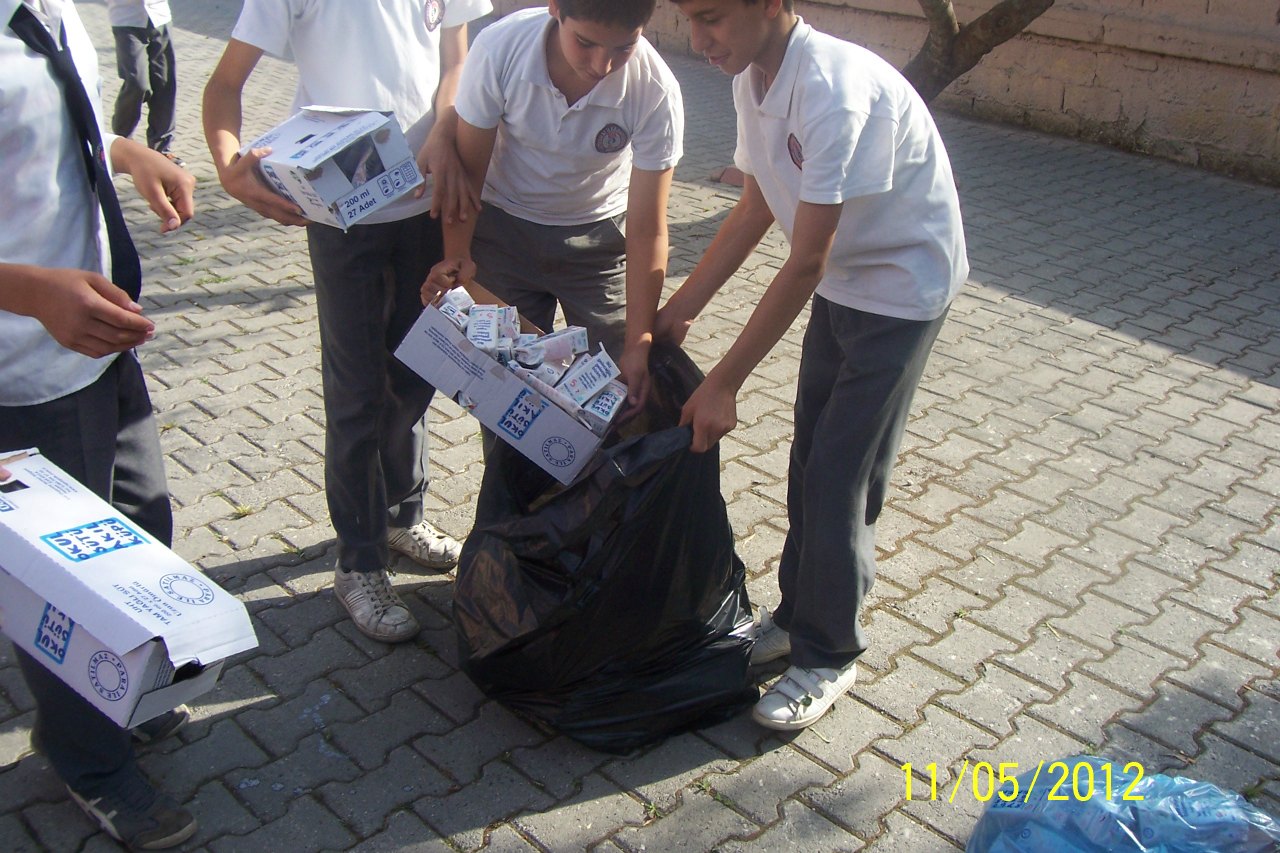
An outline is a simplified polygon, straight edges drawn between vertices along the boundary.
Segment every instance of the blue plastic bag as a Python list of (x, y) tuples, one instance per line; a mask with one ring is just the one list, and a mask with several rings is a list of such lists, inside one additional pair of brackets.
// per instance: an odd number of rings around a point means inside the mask
[(1235, 793), (1204, 782), (1163, 775), (1145, 775), (1137, 761), (1125, 766), (1092, 756), (1079, 756), (1047, 764), (1005, 783), (994, 796), (972, 833), (965, 853), (1265, 853), (1280, 850), (1280, 824)]

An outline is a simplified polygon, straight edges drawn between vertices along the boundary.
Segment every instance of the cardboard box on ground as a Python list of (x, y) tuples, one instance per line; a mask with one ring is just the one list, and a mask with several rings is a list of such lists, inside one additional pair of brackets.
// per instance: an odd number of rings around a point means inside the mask
[(131, 728), (211, 689), (228, 656), (257, 647), (257, 640), (244, 605), (33, 449), (22, 453), (0, 453), (11, 476), (0, 484), (0, 628), (16, 645), (61, 678), (118, 725)]
[(346, 229), (424, 182), (394, 114), (311, 105), (247, 145), (240, 153), (256, 148), (271, 147), (273, 152), (259, 163), (260, 171), (274, 190), (300, 206), (309, 220)]
[(540, 337), (518, 334), (519, 322), (515, 309), (473, 304), (463, 289), (454, 289), (443, 297), (438, 306), (428, 306), (395, 352), (398, 358), (434, 387), (450, 397), (492, 431), (564, 485), (572, 482), (594, 455), (626, 400), (626, 388), (615, 380), (620, 372), (603, 349), (591, 356), (585, 330), (575, 326)]

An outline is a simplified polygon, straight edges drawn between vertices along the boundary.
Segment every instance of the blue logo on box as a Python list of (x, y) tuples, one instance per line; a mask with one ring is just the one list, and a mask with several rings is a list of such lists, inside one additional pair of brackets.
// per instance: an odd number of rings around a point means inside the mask
[(547, 403), (536, 396), (532, 390), (525, 389), (520, 391), (510, 407), (498, 422), (497, 427), (517, 440), (522, 439), (537, 418), (545, 408)]
[(61, 555), (74, 562), (80, 562), (137, 545), (145, 544), (146, 540), (143, 536), (119, 518), (109, 518), (55, 533), (45, 535), (40, 538)]
[(204, 581), (190, 574), (182, 573), (173, 573), (161, 577), (159, 584), (162, 591), (171, 598), (178, 602), (190, 605), (205, 605), (211, 603), (214, 599), (215, 595), (212, 588)]
[(121, 659), (110, 651), (104, 650), (96, 653), (90, 658), (88, 666), (88, 677), (93, 688), (101, 697), (111, 702), (118, 701), (127, 694), (129, 685), (128, 672)]
[(572, 443), (561, 437), (552, 437), (545, 441), (542, 448), (544, 457), (549, 463), (558, 467), (567, 467), (574, 463), (576, 452)]
[(2, 498), (0, 498), (0, 512), (7, 512), (12, 511), (16, 508), (11, 504), (10, 504)]
[(75, 624), (73, 620), (52, 605), (47, 603), (40, 622), (34, 644), (36, 648), (60, 665), (64, 662)]

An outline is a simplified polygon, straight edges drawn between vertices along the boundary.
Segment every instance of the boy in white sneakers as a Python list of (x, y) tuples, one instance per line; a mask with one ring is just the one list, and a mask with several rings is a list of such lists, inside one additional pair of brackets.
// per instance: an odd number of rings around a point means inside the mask
[(683, 102), (675, 76), (641, 33), (654, 9), (655, 0), (552, 0), (547, 7), (518, 11), (487, 27), (475, 40), (458, 86), (456, 148), (474, 187), (483, 186), (481, 214), (445, 224), (446, 260), (424, 288), (424, 298), (472, 277), (497, 297), (518, 307), (522, 317), (549, 332), (559, 302), (570, 325), (586, 326), (591, 344), (602, 343), (621, 369), (632, 406), (641, 404), (647, 392), (650, 336), (668, 260), (666, 208), (673, 171), (683, 152)]
[(185, 164), (168, 150), (175, 134), (176, 84), (176, 60), (169, 27), (172, 17), (168, 0), (107, 0), (108, 14), (116, 47), (117, 71), (122, 83), (116, 102), (112, 119), (112, 133), (121, 136), (130, 137), (139, 122), (143, 103), (149, 108), (146, 138), (148, 147), (165, 154), (179, 166)]
[(246, 0), (231, 39), (205, 91), (204, 126), (221, 183), (228, 193), (263, 215), (288, 225), (306, 225), (314, 276), (321, 337), (321, 365), (326, 419), (325, 478), (330, 516), (339, 542), (334, 592), (363, 634), (383, 642), (403, 642), (416, 635), (419, 625), (391, 586), (386, 570), (392, 548), (431, 568), (444, 569), (456, 564), (461, 545), (422, 519), (426, 479), (425, 414), (434, 390), (394, 357), (394, 349), (420, 313), (420, 285), (443, 254), (440, 224), (431, 217), (432, 195), (428, 189), (401, 198), (347, 230), (305, 221), (296, 205), (271, 191), (258, 176), (258, 164), (269, 148), (240, 154), (241, 90), (265, 50), (280, 56), (289, 47), (299, 70), (299, 86), (292, 108), (315, 105), (386, 110), (395, 114), (422, 168), (442, 183), (449, 177), (463, 180), (451, 140), (452, 98), (467, 49), (467, 23), (491, 11), (489, 0)]
[(694, 427), (693, 451), (704, 451), (737, 425), (735, 395), (752, 370), (784, 334), (812, 296), (799, 376), (788, 490), (789, 530), (778, 571), (782, 602), (772, 615), (763, 613), (753, 663), (790, 655), (791, 667), (758, 702), (752, 715), (761, 725), (785, 731), (814, 723), (854, 683), (854, 660), (868, 647), (857, 616), (875, 572), (874, 530), (916, 387), (951, 300), (968, 274), (958, 200), (947, 155), (925, 103), (897, 71), (867, 50), (815, 31), (793, 13), (791, 0), (674, 0), (691, 25), (692, 46), (734, 79), (738, 134), (735, 164), (746, 176), (742, 195), (697, 267), (659, 313), (654, 335), (681, 342), (692, 322), (777, 220), (791, 245), (790, 254), (736, 341), (684, 407), (682, 421)]

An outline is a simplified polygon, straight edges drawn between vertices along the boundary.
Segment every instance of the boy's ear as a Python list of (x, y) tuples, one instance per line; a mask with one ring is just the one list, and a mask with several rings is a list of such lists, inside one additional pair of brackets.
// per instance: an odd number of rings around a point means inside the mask
[(548, 0), (548, 11), (550, 15), (558, 21), (563, 20), (556, 0)]
[(772, 19), (777, 17), (783, 8), (783, 0), (764, 0), (765, 6), (765, 12), (766, 16)]

